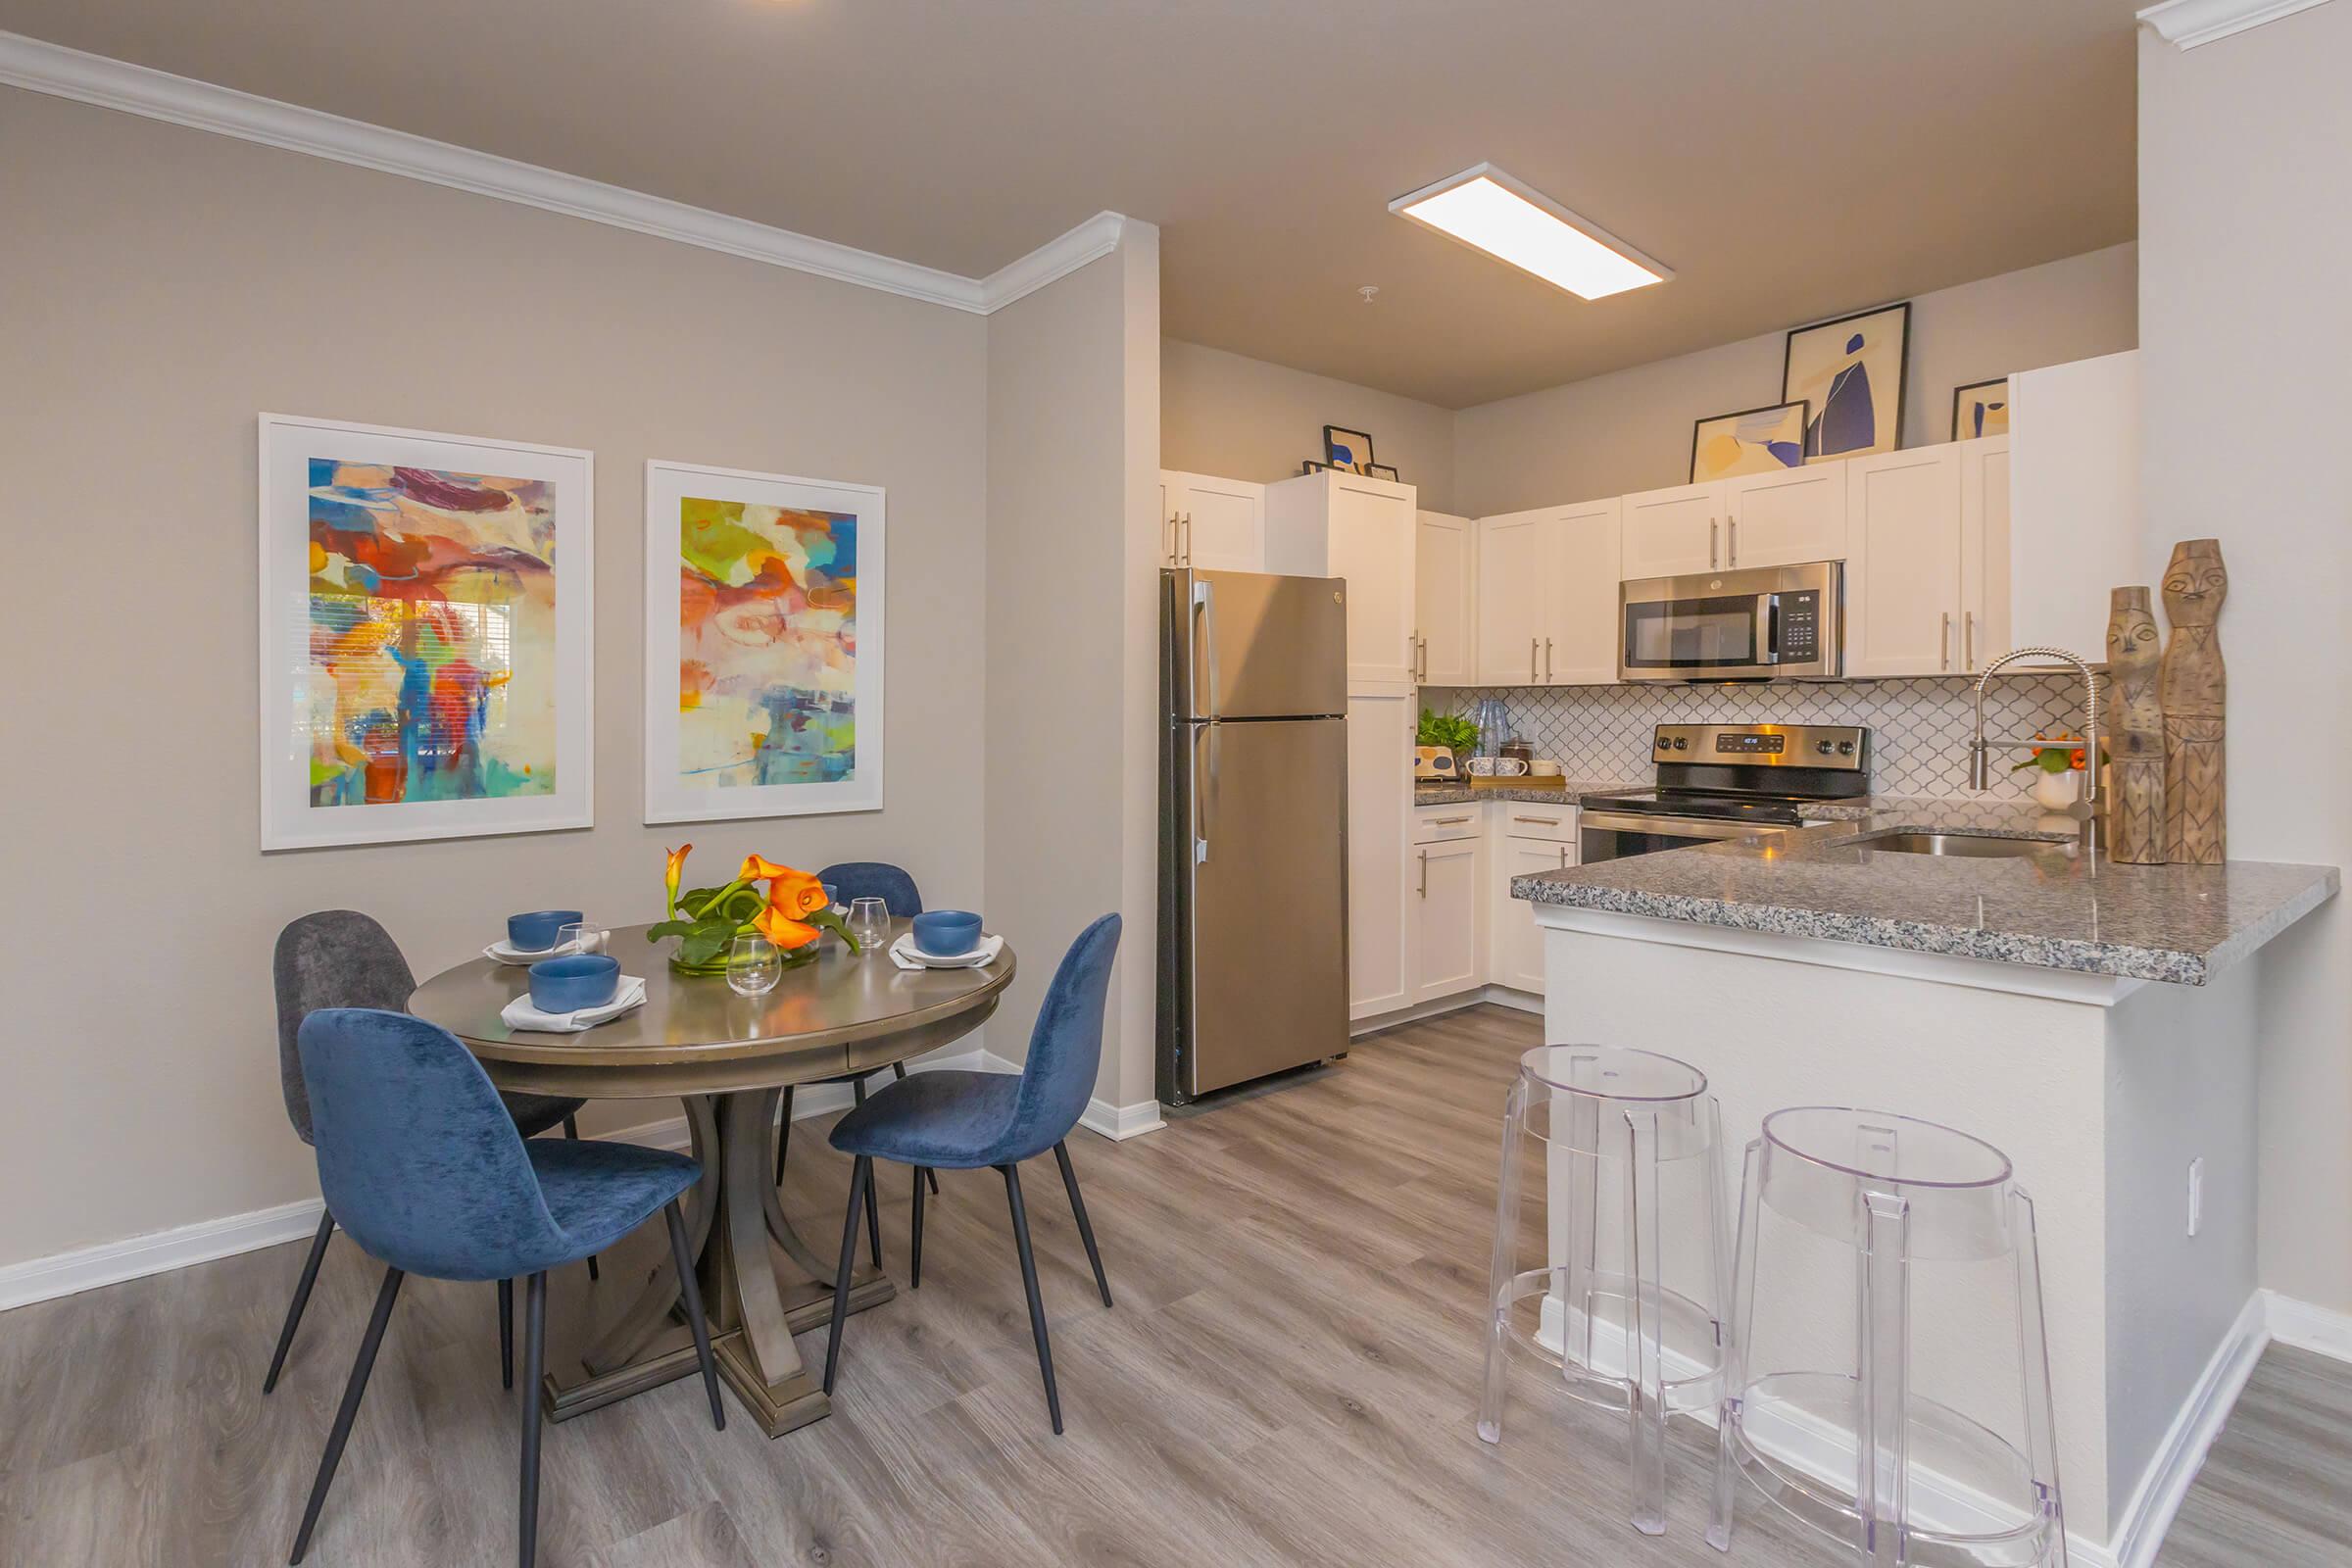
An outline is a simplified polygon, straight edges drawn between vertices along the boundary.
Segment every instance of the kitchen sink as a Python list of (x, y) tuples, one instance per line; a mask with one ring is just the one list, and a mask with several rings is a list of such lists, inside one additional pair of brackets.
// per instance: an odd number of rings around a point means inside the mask
[(2003, 837), (1899, 831), (1859, 839), (1850, 847), (1878, 852), (1957, 858), (2009, 858), (2024, 857), (2065, 847), (2062, 841), (2034, 838)]

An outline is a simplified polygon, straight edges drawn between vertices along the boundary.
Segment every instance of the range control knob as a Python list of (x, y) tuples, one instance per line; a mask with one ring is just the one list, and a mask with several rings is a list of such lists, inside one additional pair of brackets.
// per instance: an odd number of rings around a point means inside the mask
[(1686, 738), (1678, 737), (1672, 741), (1672, 748), (1678, 752), (1686, 751), (1689, 747)]
[(1855, 744), (1851, 741), (1840, 741), (1838, 746), (1838, 753), (1842, 756), (1850, 756), (1854, 754), (1856, 749)]
[(1826, 739), (1815, 742), (1815, 749), (1820, 755), (1827, 756), (1833, 752), (1834, 746), (1832, 742)]

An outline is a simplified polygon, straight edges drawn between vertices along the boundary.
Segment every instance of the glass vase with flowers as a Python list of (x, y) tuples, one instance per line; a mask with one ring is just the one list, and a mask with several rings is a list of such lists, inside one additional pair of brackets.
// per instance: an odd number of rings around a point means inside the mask
[(665, 853), (665, 918), (648, 929), (648, 941), (677, 940), (668, 963), (676, 972), (720, 976), (728, 972), (730, 951), (737, 936), (757, 934), (772, 944), (786, 969), (814, 960), (825, 930), (836, 932), (854, 953), (859, 945), (831, 907), (831, 900), (817, 877), (753, 854), (746, 857), (733, 880), (721, 887), (679, 891), (685, 862), (693, 845)]

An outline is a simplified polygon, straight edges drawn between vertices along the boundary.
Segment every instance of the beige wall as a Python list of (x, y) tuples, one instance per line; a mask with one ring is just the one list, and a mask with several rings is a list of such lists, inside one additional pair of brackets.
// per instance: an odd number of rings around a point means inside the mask
[[(2232, 858), (2352, 863), (2352, 665), (2333, 643), (2352, 574), (2352, 504), (2333, 460), (2352, 416), (2345, 347), (2352, 342), (2352, 212), (2342, 198), (2341, 151), (2352, 144), (2352, 98), (2343, 91), (2341, 64), (2352, 57), (2352, 6), (2330, 3), (2184, 53), (2144, 33), (2140, 45), (2140, 306), (2150, 581), (2175, 539), (2218, 535), (2232, 577), (2220, 630), (2230, 671), (2230, 852)], [(2352, 915), (2340, 898), (2261, 955), (2260, 1269), (2265, 1286), (2337, 1311), (2352, 1307)]]
[[(1687, 483), (1694, 419), (1779, 401), (1786, 333), (1774, 333), (1459, 412), (1455, 420), (1453, 510), (1475, 516)], [(2136, 339), (2135, 246), (2126, 244), (1914, 297), (1902, 443), (1913, 446), (1948, 440), (1952, 390), (1957, 385), (2134, 347)]]
[(1096, 1097), (1114, 1106), (1150, 1101), (1153, 944), (1151, 843), (1156, 663), (1157, 229), (1130, 222), (1119, 249), (991, 316), (988, 326), (990, 571), (987, 592), (986, 839), (993, 919), (1027, 934), (1024, 965), (992, 1025), (991, 1049), (1018, 1060), (1054, 964), (1083, 926), (1114, 909), (1126, 917)]
[[(616, 921), (658, 917), (662, 846), (691, 837), (706, 868), (758, 850), (808, 867), (851, 855), (902, 860), (940, 904), (981, 900), (987, 322), (977, 317), (391, 176), (0, 87), (0, 523), (8, 548), (5, 710), (9, 1000), (0, 1134), (0, 1264), (315, 1195), (311, 1158), (287, 1128), (277, 1086), (269, 953), (280, 924), (305, 910), (352, 904), (383, 918), (422, 973), (472, 956), (509, 910), (574, 903)], [(597, 815), (593, 831), (262, 856), (255, 803), (255, 415), (262, 409), (592, 448), (596, 456)], [(652, 455), (888, 486), (891, 595), (888, 799), (883, 812), (656, 829), (640, 825), (642, 463)], [(608, 1127), (675, 1114), (673, 1103), (595, 1108)], [(1027, 605), (1042, 640), (1069, 608), (1041, 593)]]
[(1161, 447), (1164, 467), (1262, 482), (1298, 475), (1303, 460), (1323, 456), (1323, 424), (1344, 425), (1372, 435), (1376, 460), (1396, 468), (1402, 481), (1417, 486), (1421, 508), (1442, 512), (1454, 510), (1454, 415), (1436, 406), (1187, 342), (1168, 340), (1161, 345)]

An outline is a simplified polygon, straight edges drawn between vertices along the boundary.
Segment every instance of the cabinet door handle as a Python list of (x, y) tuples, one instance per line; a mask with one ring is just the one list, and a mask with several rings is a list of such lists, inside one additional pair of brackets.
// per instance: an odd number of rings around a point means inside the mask
[(1719, 521), (1710, 517), (1710, 569), (1716, 569), (1718, 564)]
[(1183, 541), (1184, 563), (1188, 566), (1193, 565), (1194, 516), (1188, 511), (1183, 516), (1184, 537)]
[(1951, 667), (1950, 645), (1951, 616), (1947, 611), (1942, 613), (1939, 634), (1939, 661), (1941, 668), (1948, 671)]
[(1420, 878), (1417, 892), (1419, 897), (1426, 899), (1427, 887), (1427, 872), (1428, 853), (1425, 849), (1419, 852), (1419, 870)]
[(1176, 546), (1177, 530), (1177, 515), (1172, 514), (1166, 518), (1164, 555), (1168, 564), (1172, 566), (1179, 564), (1178, 554)]
[(1456, 825), (1469, 822), (1471, 817), (1464, 815), (1431, 818), (1433, 826)]
[(1530, 679), (1530, 683), (1534, 684), (1539, 680), (1538, 669), (1538, 652), (1540, 639), (1531, 637)]
[(1559, 851), (1559, 860), (1560, 868), (1565, 869), (1569, 867), (1569, 853), (1567, 847), (1563, 845)]
[(1975, 666), (1973, 643), (1974, 611), (1964, 611), (1963, 623), (1963, 670), (1973, 670)]
[(1561, 820), (1556, 817), (1538, 817), (1526, 815), (1514, 815), (1513, 820), (1518, 822), (1557, 827)]
[(1727, 566), (1736, 567), (1738, 555), (1737, 540), (1737, 517), (1727, 523)]
[(1554, 678), (1552, 654), (1553, 648), (1553, 643), (1551, 639), (1544, 639), (1544, 675), (1547, 682)]

